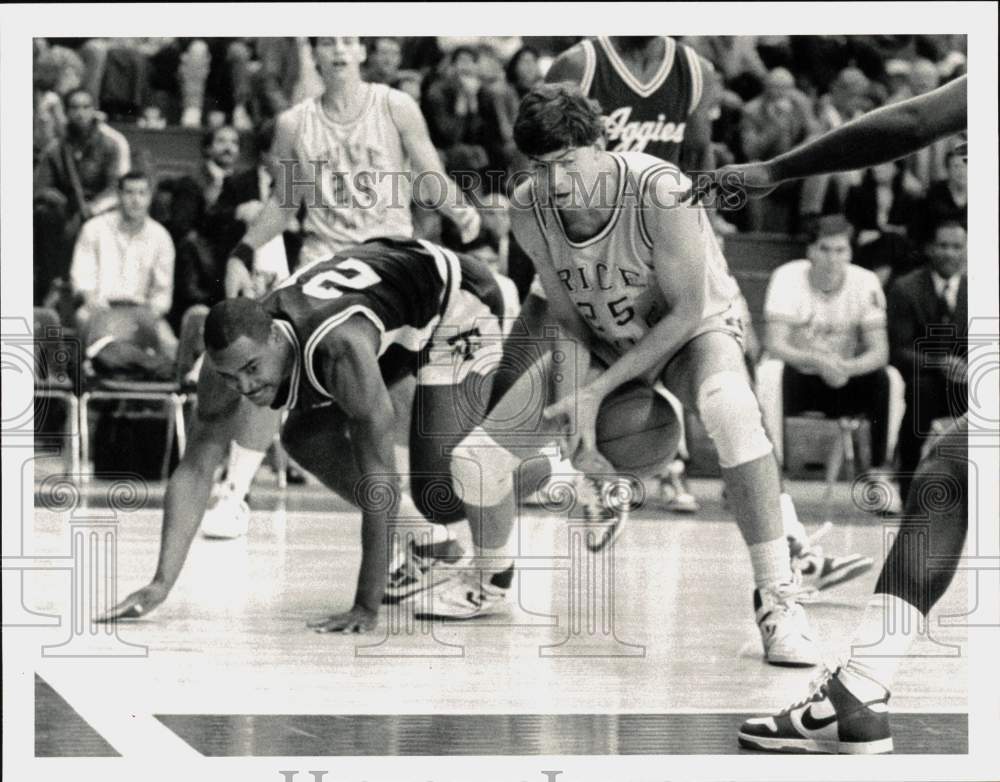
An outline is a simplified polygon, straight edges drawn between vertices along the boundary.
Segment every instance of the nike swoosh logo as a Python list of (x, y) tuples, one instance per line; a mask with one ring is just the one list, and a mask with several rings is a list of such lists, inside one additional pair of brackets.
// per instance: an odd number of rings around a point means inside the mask
[(811, 711), (811, 706), (808, 706), (804, 712), (801, 719), (802, 726), (809, 731), (817, 731), (830, 725), (838, 720), (836, 713), (826, 718), (813, 718)]

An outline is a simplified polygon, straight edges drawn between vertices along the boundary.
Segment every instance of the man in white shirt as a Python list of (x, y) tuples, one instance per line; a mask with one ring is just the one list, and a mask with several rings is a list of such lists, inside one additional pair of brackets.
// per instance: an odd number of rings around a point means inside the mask
[(822, 412), (831, 417), (864, 414), (871, 422), (873, 466), (881, 466), (886, 460), (889, 412), (889, 379), (886, 369), (889, 359), (885, 296), (875, 273), (851, 264), (851, 227), (844, 217), (836, 215), (820, 218), (806, 259), (789, 262), (775, 270), (768, 285), (765, 306), (767, 352), (785, 363), (782, 385), (785, 416), (809, 410)]
[(157, 330), (162, 354), (172, 357), (176, 354), (177, 339), (164, 318), (170, 309), (173, 295), (174, 247), (167, 230), (149, 216), (152, 189), (148, 174), (132, 170), (119, 179), (119, 205), (117, 209), (95, 217), (85, 223), (76, 242), (70, 274), (74, 290), (80, 301), (77, 317), (78, 328), (85, 331), (97, 311), (119, 304), (141, 305), (149, 308), (157, 320)]

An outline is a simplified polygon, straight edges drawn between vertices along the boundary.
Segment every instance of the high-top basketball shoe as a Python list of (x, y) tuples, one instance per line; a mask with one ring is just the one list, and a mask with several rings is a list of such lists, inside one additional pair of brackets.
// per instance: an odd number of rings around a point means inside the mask
[(765, 751), (786, 753), (877, 754), (891, 752), (893, 748), (888, 713), (889, 690), (848, 664), (832, 670), (825, 668), (822, 675), (813, 683), (809, 697), (769, 717), (753, 718), (743, 723), (738, 734), (739, 745), (746, 748)]
[(810, 667), (821, 662), (821, 655), (813, 639), (806, 614), (798, 599), (801, 588), (797, 581), (784, 584), (780, 584), (772, 588), (754, 591), (754, 607), (767, 662), (774, 665), (798, 667)]

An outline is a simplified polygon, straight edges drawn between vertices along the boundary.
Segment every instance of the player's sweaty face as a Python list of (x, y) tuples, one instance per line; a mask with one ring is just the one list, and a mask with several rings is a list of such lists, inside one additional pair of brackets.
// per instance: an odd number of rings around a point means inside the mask
[(270, 405), (274, 400), (283, 377), (280, 353), (270, 339), (261, 344), (246, 336), (240, 336), (225, 349), (218, 351), (208, 351), (207, 355), (213, 368), (219, 373), (228, 386), (237, 391), (256, 406), (265, 407)]
[(581, 194), (582, 172), (580, 162), (586, 151), (579, 149), (569, 149), (556, 151), (530, 160), (536, 187), (543, 203), (550, 202), (559, 207), (572, 206)]

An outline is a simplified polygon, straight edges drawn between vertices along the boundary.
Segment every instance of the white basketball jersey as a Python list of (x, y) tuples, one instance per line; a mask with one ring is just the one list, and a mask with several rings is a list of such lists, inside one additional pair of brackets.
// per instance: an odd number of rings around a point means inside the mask
[[(549, 250), (550, 258), (567, 293), (600, 342), (610, 348), (615, 358), (631, 348), (669, 312), (659, 286), (653, 264), (653, 244), (644, 222), (655, 215), (656, 205), (650, 205), (650, 183), (663, 176), (672, 184), (676, 182), (677, 202), (690, 188), (690, 180), (672, 164), (642, 152), (611, 153), (619, 168), (619, 179), (614, 211), (608, 223), (598, 234), (582, 242), (573, 242), (568, 237), (557, 209), (541, 207), (534, 198), (534, 211)], [(702, 221), (702, 240), (696, 251), (704, 255), (706, 295), (703, 317), (708, 318), (727, 312), (739, 292), (706, 215)], [(672, 208), (703, 209), (694, 205), (678, 206)], [(644, 217), (643, 203), (647, 204)]]
[(342, 249), (378, 237), (412, 237), (410, 164), (388, 104), (391, 88), (381, 84), (367, 84), (368, 102), (356, 120), (345, 123), (335, 122), (324, 111), (319, 97), (304, 101), (289, 109), (298, 127), (293, 150), (299, 165), (294, 176), (295, 193), (306, 201), (307, 209), (303, 226), (305, 235), (302, 263), (328, 258)]

